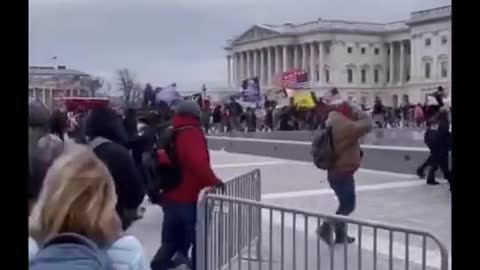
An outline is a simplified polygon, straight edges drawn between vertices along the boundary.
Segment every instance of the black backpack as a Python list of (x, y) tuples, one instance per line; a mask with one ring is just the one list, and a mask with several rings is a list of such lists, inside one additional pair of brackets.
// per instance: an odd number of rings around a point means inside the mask
[(54, 237), (45, 244), (31, 260), (29, 264), (29, 269), (34, 270), (62, 270), (66, 269), (73, 270), (112, 270), (113, 268), (110, 260), (106, 252), (98, 247), (94, 242), (80, 235), (71, 233), (63, 233)]
[[(197, 128), (193, 126), (186, 126), (178, 128), (169, 127), (155, 134), (155, 142), (152, 150), (143, 154), (142, 161), (144, 167), (147, 180), (147, 194), (153, 204), (160, 204), (161, 200), (161, 194), (173, 190), (181, 184), (182, 177), (182, 173), (180, 165), (178, 162), (177, 153), (175, 147), (176, 138), (179, 133), (189, 129)], [(158, 160), (157, 156), (159, 151), (165, 151), (171, 162), (171, 164), (161, 164)]]
[(335, 160), (335, 150), (333, 142), (332, 127), (328, 127), (322, 130), (318, 130), (313, 139), (311, 147), (311, 153), (313, 158), (313, 162), (318, 169), (327, 170), (332, 168), (334, 164)]

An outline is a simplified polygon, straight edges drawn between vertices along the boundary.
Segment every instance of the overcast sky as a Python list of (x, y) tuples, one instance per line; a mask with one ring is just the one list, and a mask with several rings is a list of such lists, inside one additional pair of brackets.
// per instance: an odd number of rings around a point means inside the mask
[(410, 12), (450, 4), (451, 0), (255, 0), (30, 0), (29, 56), (31, 65), (45, 65), (52, 64), (50, 58), (57, 55), (59, 64), (111, 79), (115, 70), (121, 68), (130, 68), (142, 83), (150, 82), (156, 85), (164, 85), (176, 81), (181, 90), (195, 90), (204, 82), (209, 86), (226, 86), (227, 67), (224, 47), (227, 39), (240, 34), (256, 23), (278, 24), (288, 22), (299, 23), (320, 18), (375, 22), (385, 22), (408, 19)]

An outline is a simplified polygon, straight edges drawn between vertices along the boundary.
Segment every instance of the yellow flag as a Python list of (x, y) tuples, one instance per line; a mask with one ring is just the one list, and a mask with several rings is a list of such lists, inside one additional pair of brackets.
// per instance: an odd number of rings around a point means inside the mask
[(311, 94), (311, 92), (307, 92), (301, 91), (303, 92), (298, 92), (294, 94), (294, 103), (296, 107), (303, 108), (313, 108), (315, 105), (315, 103)]

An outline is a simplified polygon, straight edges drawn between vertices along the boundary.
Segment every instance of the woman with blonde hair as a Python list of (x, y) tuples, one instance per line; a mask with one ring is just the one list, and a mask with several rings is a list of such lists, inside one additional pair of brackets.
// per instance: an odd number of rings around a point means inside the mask
[[(31, 239), (29, 239), (30, 261), (30, 269), (126, 269), (139, 270), (150, 269), (149, 264), (145, 258), (142, 245), (134, 236), (124, 236), (120, 219), (115, 209), (117, 197), (113, 180), (107, 168), (95, 155), (92, 151), (85, 147), (76, 145), (56, 159), (48, 171), (37, 202), (33, 209), (29, 226)], [(36, 244), (40, 246), (40, 250), (36, 251)]]

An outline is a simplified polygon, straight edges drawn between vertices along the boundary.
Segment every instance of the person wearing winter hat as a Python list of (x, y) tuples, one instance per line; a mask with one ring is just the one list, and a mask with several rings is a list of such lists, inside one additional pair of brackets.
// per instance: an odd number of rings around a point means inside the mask
[[(175, 265), (171, 258), (175, 255), (188, 265), (194, 265), (189, 269), (194, 269), (195, 265), (195, 231), (197, 204), (198, 196), (203, 188), (217, 186), (223, 189), (223, 183), (214, 173), (211, 166), (207, 143), (205, 136), (201, 129), (200, 118), (201, 111), (198, 103), (191, 101), (179, 101), (174, 107), (174, 115), (172, 123), (175, 133), (173, 144), (176, 154), (176, 162), (180, 166), (182, 178), (179, 185), (170, 190), (166, 191), (163, 195), (161, 206), (163, 210), (164, 218), (162, 228), (162, 241), (161, 246), (153, 258), (151, 265), (152, 269), (168, 269)], [(192, 247), (192, 263), (187, 259), (190, 247)], [(164, 160), (169, 160), (165, 153), (157, 158)]]
[[(330, 168), (327, 172), (327, 179), (331, 188), (333, 189), (339, 201), (339, 206), (336, 214), (346, 216), (353, 212), (356, 202), (354, 174), (360, 166), (363, 154), (360, 148), (360, 138), (369, 132), (372, 128), (371, 121), (363, 111), (355, 109), (346, 102), (342, 102), (338, 104), (329, 105), (329, 111), (325, 126), (331, 130), (335, 160)], [(331, 235), (334, 227), (336, 237), (334, 243), (352, 243), (355, 239), (347, 235), (346, 227), (343, 222), (337, 222), (333, 224), (330, 222), (325, 222), (316, 231), (322, 239), (329, 244), (333, 244)]]

